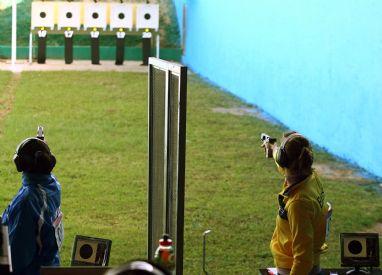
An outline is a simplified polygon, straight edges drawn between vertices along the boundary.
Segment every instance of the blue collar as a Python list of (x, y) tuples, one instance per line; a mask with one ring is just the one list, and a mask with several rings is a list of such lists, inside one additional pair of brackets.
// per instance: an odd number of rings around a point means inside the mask
[(38, 185), (47, 185), (54, 180), (51, 174), (49, 173), (50, 174), (31, 173), (23, 172), (22, 177), (22, 184), (23, 186)]

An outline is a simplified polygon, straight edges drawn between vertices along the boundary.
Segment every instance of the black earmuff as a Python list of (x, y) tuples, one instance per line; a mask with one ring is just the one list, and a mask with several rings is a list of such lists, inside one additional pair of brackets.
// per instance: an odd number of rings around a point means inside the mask
[(288, 164), (288, 159), (286, 154), (285, 149), (280, 147), (280, 148), (277, 149), (275, 160), (278, 165), (283, 168), (287, 168), (289, 163)]
[(13, 160), (15, 164), (17, 171), (20, 172), (24, 171), (24, 167), (27, 165), (25, 163), (28, 156), (20, 157), (19, 153), (21, 148), (23, 148), (24, 144), (28, 142), (29, 139), (26, 139), (23, 141), (17, 146), (16, 151), (13, 157)]
[(290, 164), (290, 161), (286, 153), (285, 147), (287, 143), (291, 140), (296, 137), (301, 137), (303, 136), (297, 133), (298, 132), (293, 132), (285, 138), (276, 152), (275, 160), (278, 165), (283, 168), (288, 168)]
[(15, 164), (16, 168), (18, 172), (46, 173), (50, 173), (53, 169), (56, 163), (56, 159), (54, 155), (50, 151), (48, 145), (43, 141), (37, 138), (28, 138), (21, 142), (18, 146), (14, 155), (13, 160)]

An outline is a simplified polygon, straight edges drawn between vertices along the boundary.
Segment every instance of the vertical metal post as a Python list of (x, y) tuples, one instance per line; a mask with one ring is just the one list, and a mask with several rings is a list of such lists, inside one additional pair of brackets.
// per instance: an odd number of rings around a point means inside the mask
[(186, 150), (186, 125), (187, 103), (187, 67), (180, 67), (179, 88), (179, 95), (178, 93), (179, 101), (179, 116), (178, 125), (179, 129), (178, 134), (178, 189), (177, 212), (177, 232), (176, 271), (176, 275), (182, 275), (183, 273), (184, 235), (184, 215), (185, 193), (185, 172)]
[(164, 138), (164, 174), (164, 181), (163, 179), (164, 186), (163, 191), (164, 189), (164, 195), (165, 201), (163, 210), (165, 214), (166, 223), (164, 225), (164, 233), (170, 233), (170, 223), (169, 202), (169, 195), (171, 194), (171, 190), (169, 190), (169, 186), (170, 186), (169, 182), (171, 179), (169, 175), (170, 171), (169, 165), (170, 155), (169, 157), (170, 149), (170, 132), (169, 134), (170, 124), (171, 112), (169, 108), (170, 88), (171, 74), (170, 70), (166, 70), (165, 96), (165, 104), (164, 108), (165, 110), (164, 127), (165, 125), (164, 133), (165, 137)]
[(156, 58), (160, 58), (160, 36), (161, 35), (157, 34), (156, 39)]
[(206, 267), (206, 239), (207, 235), (212, 231), (210, 230), (206, 230), (203, 234), (203, 251), (202, 268), (205, 275), (209, 275), (208, 274)]
[(13, 68), (16, 63), (17, 55), (17, 4), (16, 0), (12, 0), (12, 39), (11, 61), (12, 66)]
[(29, 39), (29, 64), (32, 64), (33, 47), (33, 36), (32, 32), (30, 32)]
[(153, 204), (152, 200), (153, 192), (153, 178), (152, 174), (153, 166), (153, 123), (150, 121), (153, 117), (153, 67), (150, 63), (148, 73), (148, 113), (149, 111), (148, 118), (148, 176), (148, 241), (147, 245), (148, 249), (148, 259), (153, 261), (154, 252), (152, 246), (153, 241), (152, 234), (153, 219), (152, 215), (153, 209)]

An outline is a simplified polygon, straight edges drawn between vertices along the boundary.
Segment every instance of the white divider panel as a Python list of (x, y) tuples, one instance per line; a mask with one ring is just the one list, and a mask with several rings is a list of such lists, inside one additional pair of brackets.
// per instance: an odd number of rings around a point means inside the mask
[(91, 28), (101, 28), (106, 31), (107, 22), (106, 21), (106, 17), (108, 4), (104, 3), (84, 3), (84, 29)]
[(52, 2), (43, 2), (37, 1), (39, 2), (32, 2), (31, 26), (31, 29), (43, 27), (54, 29), (54, 15), (56, 3)]
[(58, 14), (58, 29), (70, 27), (73, 28), (77, 28), (79, 31), (81, 24), (81, 16), (80, 18), (82, 4), (78, 2), (59, 2), (58, 4), (57, 2)]
[(136, 17), (136, 28), (137, 30), (142, 29), (155, 29), (155, 31), (158, 31), (159, 25), (159, 5), (157, 4), (139, 4), (138, 6), (137, 4)]
[(115, 28), (121, 28), (128, 29), (131, 31), (133, 27), (133, 5), (131, 4), (127, 4), (111, 3), (110, 6), (110, 30), (112, 30)]

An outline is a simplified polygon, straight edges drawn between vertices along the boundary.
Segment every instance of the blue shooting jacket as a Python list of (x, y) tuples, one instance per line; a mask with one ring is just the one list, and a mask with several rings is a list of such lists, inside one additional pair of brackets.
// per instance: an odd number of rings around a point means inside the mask
[(63, 240), (62, 214), (60, 209), (61, 201), (61, 187), (59, 183), (52, 174), (33, 174), (24, 172), (22, 176), (22, 186), (2, 215), (2, 224), (7, 225), (9, 233), (9, 240), (11, 251), (13, 272), (17, 275), (40, 275), (40, 266), (59, 266), (60, 262), (59, 253), (59, 248)]

